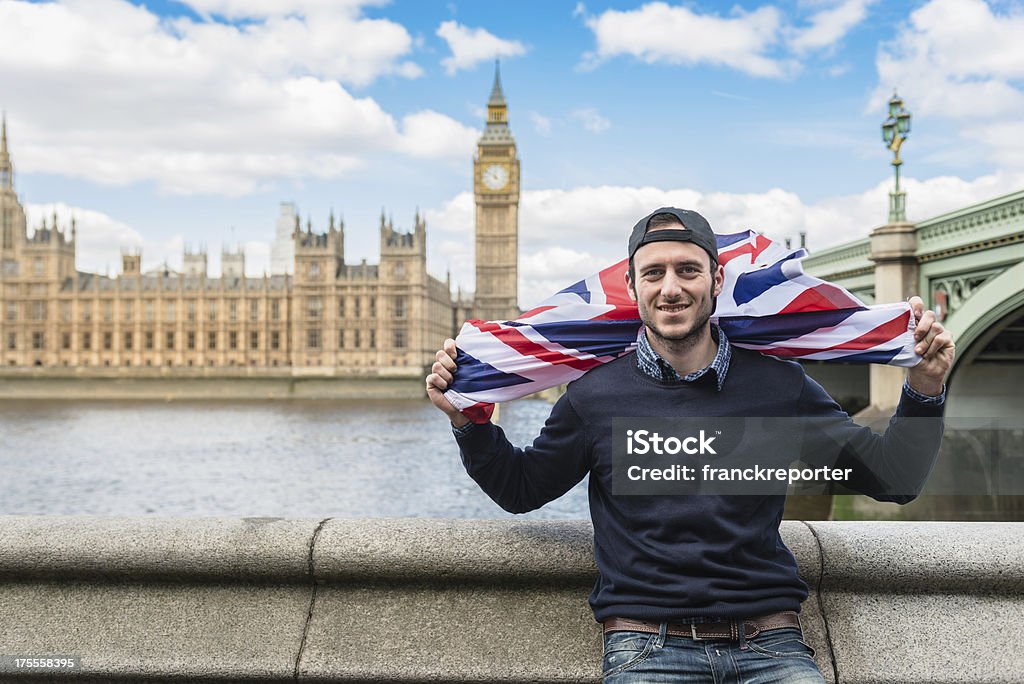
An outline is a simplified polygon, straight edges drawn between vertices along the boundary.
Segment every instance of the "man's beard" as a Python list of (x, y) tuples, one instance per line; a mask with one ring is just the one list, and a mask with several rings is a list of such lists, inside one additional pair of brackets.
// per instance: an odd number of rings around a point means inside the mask
[(700, 308), (696, 313), (692, 324), (682, 332), (671, 334), (665, 334), (655, 323), (652, 316), (645, 306), (638, 306), (639, 315), (649, 334), (653, 336), (667, 348), (677, 352), (684, 351), (692, 347), (702, 340), (704, 335), (709, 333), (710, 329), (708, 323), (714, 308), (713, 286), (708, 298), (703, 301)]

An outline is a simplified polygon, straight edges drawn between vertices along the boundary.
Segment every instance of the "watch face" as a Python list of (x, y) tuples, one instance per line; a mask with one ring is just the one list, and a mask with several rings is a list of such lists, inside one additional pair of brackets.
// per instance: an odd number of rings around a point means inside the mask
[(500, 165), (490, 165), (483, 171), (483, 182), (490, 190), (497, 190), (504, 187), (508, 181), (508, 173), (505, 167)]

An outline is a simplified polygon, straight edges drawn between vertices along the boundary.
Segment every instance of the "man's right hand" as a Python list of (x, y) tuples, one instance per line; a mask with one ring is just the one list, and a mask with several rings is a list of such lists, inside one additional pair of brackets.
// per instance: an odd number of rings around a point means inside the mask
[(436, 360), (431, 368), (431, 372), (426, 378), (426, 389), (428, 397), (433, 405), (447, 415), (454, 427), (461, 427), (470, 422), (467, 418), (452, 405), (444, 396), (444, 391), (448, 389), (453, 380), (457, 367), (455, 360), (457, 352), (454, 339), (446, 339), (441, 350), (436, 353)]

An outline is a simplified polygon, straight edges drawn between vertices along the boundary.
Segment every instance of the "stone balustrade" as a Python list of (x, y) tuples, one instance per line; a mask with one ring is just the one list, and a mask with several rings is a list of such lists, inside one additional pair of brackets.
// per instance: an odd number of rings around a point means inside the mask
[[(325, 520), (54, 517), (0, 517), (0, 656), (75, 656), (81, 669), (60, 676), (61, 681), (128, 681), (597, 682), (600, 677), (600, 635), (585, 600), (594, 578), (591, 528), (586, 522), (330, 519)], [(783, 522), (782, 533), (812, 591), (801, 612), (805, 631), (828, 682), (1017, 682), (1024, 678), (1024, 652), (1018, 646), (1024, 623), (1024, 523), (886, 523)], [(0, 682), (29, 680), (23, 670), (0, 672)]]

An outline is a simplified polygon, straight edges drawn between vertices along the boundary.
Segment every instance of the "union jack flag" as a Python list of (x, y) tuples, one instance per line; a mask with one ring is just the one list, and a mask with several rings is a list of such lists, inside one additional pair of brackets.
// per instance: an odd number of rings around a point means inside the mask
[[(713, 319), (723, 329), (733, 345), (776, 356), (798, 359), (915, 366), (921, 358), (914, 352), (914, 318), (908, 303), (867, 306), (845, 289), (804, 273), (801, 260), (808, 253), (803, 249), (790, 250), (751, 230), (737, 233), (716, 235), (720, 263), (724, 268), (724, 284)], [(629, 261), (624, 260), (567, 287), (512, 321), (466, 321), (456, 339), (458, 373), (444, 397), (475, 423), (488, 421), (495, 403), (519, 398), (578, 378), (587, 371), (634, 350), (642, 323), (635, 303), (629, 298), (624, 277)]]

